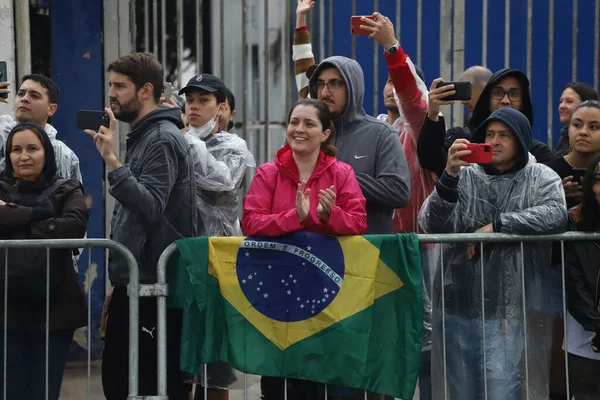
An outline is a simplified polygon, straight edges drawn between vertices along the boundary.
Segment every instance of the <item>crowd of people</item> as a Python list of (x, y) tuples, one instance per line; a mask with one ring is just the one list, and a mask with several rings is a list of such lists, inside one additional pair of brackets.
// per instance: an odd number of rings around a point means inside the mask
[[(313, 56), (307, 19), (315, 1), (298, 0), (293, 52), (299, 101), (289, 112), (285, 144), (270, 162), (258, 167), (243, 201), (243, 217), (237, 218), (244, 178), (255, 161), (244, 140), (232, 131), (236, 98), (221, 79), (208, 73), (195, 76), (178, 92), (186, 101), (161, 98), (164, 70), (150, 53), (131, 53), (107, 66), (110, 106), (105, 109), (111, 123), (87, 132), (105, 163), (108, 191), (116, 200), (109, 237), (129, 248), (139, 265), (141, 283), (156, 283), (157, 260), (166, 247), (178, 239), (197, 236), (279, 236), (302, 230), (329, 235), (416, 233), (504, 233), (536, 235), (573, 231), (594, 232), (600, 229), (600, 104), (596, 90), (582, 82), (571, 82), (562, 89), (558, 110), (563, 127), (555, 150), (533, 138), (533, 105), (528, 75), (514, 68), (493, 72), (482, 66), (470, 66), (461, 77), (472, 84), (472, 97), (462, 101), (469, 114), (465, 126), (449, 127), (441, 110), (456, 91), (453, 85), (438, 86), (444, 78), (435, 78), (428, 91), (421, 69), (413, 63), (396, 38), (391, 20), (376, 12), (361, 25), (380, 46), (389, 71), (382, 98), (388, 113), (373, 117), (364, 111), (365, 78), (359, 62), (339, 55), (317, 62)], [(600, 269), (594, 257), (600, 255), (600, 244), (588, 241), (554, 245), (550, 242), (428, 245), (422, 247), (424, 299), (423, 347), (419, 381), (420, 399), (482, 399), (521, 399), (566, 398), (565, 375), (576, 400), (598, 399), (600, 390)], [(49, 121), (58, 108), (59, 89), (51, 79), (36, 74), (23, 77), (16, 92), (13, 116), (0, 116), (0, 239), (82, 238), (87, 231), (88, 210), (77, 156), (60, 140)], [(58, 399), (74, 330), (87, 324), (86, 304), (73, 266), (78, 250), (51, 250), (38, 250), (1, 250), (1, 288), (9, 280), (5, 296), (0, 296), (7, 334), (6, 375), (7, 399), (40, 399), (45, 397), (46, 333), (48, 329), (48, 399)], [(107, 400), (128, 398), (128, 267), (122, 256), (113, 252), (108, 259), (112, 289), (103, 305), (102, 326), (105, 331), (101, 378)], [(361, 390), (305, 381), (262, 376), (261, 389), (263, 400), (290, 399), (364, 399)], [(139, 394), (150, 395), (156, 391), (156, 350), (157, 302), (151, 298), (140, 298)], [(167, 389), (171, 399), (204, 399), (204, 388), (199, 384), (194, 396), (190, 380), (179, 369), (182, 310), (168, 309)], [(206, 369), (208, 400), (228, 399), (228, 386), (237, 379), (234, 369), (223, 363), (212, 363)], [(470, 163), (463, 159), (472, 153), (470, 143), (491, 145), (491, 163)], [(130, 125), (124, 160), (115, 151), (115, 127), (118, 120)], [(0, 94), (10, 93), (9, 82), (0, 83)], [(568, 352), (569, 374), (565, 374), (563, 349)], [(563, 309), (563, 267), (567, 309)], [(47, 302), (51, 315), (47, 326), (45, 316)], [(562, 324), (567, 323), (568, 335), (564, 338)], [(368, 399), (385, 398), (369, 392)]]

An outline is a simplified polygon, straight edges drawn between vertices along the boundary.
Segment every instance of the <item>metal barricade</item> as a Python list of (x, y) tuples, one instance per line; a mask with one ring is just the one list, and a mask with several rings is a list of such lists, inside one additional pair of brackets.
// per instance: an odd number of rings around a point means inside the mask
[[(530, 382), (529, 369), (531, 362), (527, 340), (528, 336), (525, 275), (525, 266), (523, 249), (525, 244), (547, 242), (561, 243), (562, 291), (562, 305), (566, 315), (567, 308), (565, 290), (565, 266), (564, 243), (569, 242), (600, 241), (600, 233), (567, 232), (563, 234), (545, 235), (513, 235), (493, 233), (489, 234), (425, 234), (417, 235), (421, 244), (442, 244), (477, 243), (482, 255), (484, 250), (484, 244), (514, 244), (520, 253), (519, 272), (521, 276), (521, 290), (523, 313), (523, 330), (524, 342), (523, 355), (524, 375), (526, 398), (530, 398), (529, 387)], [(442, 283), (441, 288), (442, 309), (442, 325), (443, 381), (432, 382), (432, 387), (443, 386), (443, 399), (449, 399), (447, 371), (446, 321), (444, 293), (444, 287)], [(158, 267), (159, 286), (166, 283), (166, 270), (169, 260), (177, 250), (176, 244), (172, 244), (164, 251), (159, 260)], [(243, 399), (260, 398), (260, 394), (253, 390), (251, 394), (248, 388), (248, 375), (244, 373), (244, 388)], [(564, 359), (566, 372), (565, 377), (568, 393), (569, 391), (569, 379), (568, 353), (565, 349)], [(484, 364), (486, 355), (486, 338), (485, 323), (482, 327)], [(207, 381), (206, 366), (204, 366), (203, 386), (205, 399), (207, 395)], [(564, 317), (563, 326), (565, 344), (568, 336), (566, 318)], [(444, 266), (444, 251), (439, 251), (439, 265)], [(485, 400), (487, 397), (487, 372), (484, 367)], [(481, 280), (484, 281), (484, 263), (482, 257), (480, 265), (482, 272)], [(444, 279), (444, 268), (440, 267), (438, 278)], [(166, 314), (166, 302), (161, 303), (162, 312)], [(485, 299), (485, 295), (482, 289), (481, 294), (481, 301), (483, 306)], [(287, 400), (287, 379), (284, 385), (285, 394), (284, 398)], [(368, 395), (365, 391), (365, 399), (372, 398), (372, 394)], [(163, 329), (163, 338), (166, 325), (158, 329)], [(418, 390), (414, 399), (419, 399)], [(485, 313), (481, 320), (486, 321)], [(327, 390), (325, 386), (325, 396), (327, 396)], [(548, 286), (545, 290), (552, 290)], [(485, 311), (485, 307), (481, 308)]]
[[(159, 396), (138, 396), (139, 340), (139, 296), (157, 296), (166, 291), (159, 285), (140, 285), (138, 266), (134, 257), (128, 249), (118, 242), (106, 239), (48, 239), (46, 240), (0, 240), (0, 249), (5, 249), (5, 266), (8, 262), (8, 257), (11, 249), (46, 249), (46, 297), (45, 320), (46, 350), (45, 357), (46, 361), (45, 376), (46, 398), (48, 398), (48, 359), (49, 347), (50, 295), (50, 249), (90, 249), (97, 248), (111, 250), (120, 253), (126, 261), (129, 269), (130, 282), (128, 286), (129, 302), (129, 351), (128, 355), (129, 363), (129, 400), (140, 400), (151, 399), (155, 400), (166, 399), (166, 375), (158, 373), (159, 386), (158, 390)], [(3, 360), (4, 372), (3, 398), (6, 398), (7, 356), (7, 311), (8, 268), (5, 268), (4, 307), (4, 327)], [(87, 383), (87, 399), (91, 399), (91, 350), (89, 344), (91, 333), (89, 328), (91, 324), (91, 311), (90, 307), (91, 291), (91, 283), (88, 278), (87, 287), (88, 314), (87, 318), (88, 326)], [(165, 314), (161, 316), (159, 310), (159, 327), (163, 327), (163, 331), (158, 332), (159, 343), (164, 340)], [(163, 362), (159, 371), (164, 371), (165, 350), (163, 345), (162, 358)], [(88, 261), (91, 265), (91, 252), (88, 252)], [(77, 393), (78, 398), (81, 398), (81, 394)], [(161, 354), (159, 345), (159, 355)]]

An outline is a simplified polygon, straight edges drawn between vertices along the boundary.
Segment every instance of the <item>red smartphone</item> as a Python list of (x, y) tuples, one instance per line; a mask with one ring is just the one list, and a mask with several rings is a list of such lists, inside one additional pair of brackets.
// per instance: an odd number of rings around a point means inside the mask
[(472, 153), (461, 158), (461, 160), (469, 163), (488, 164), (492, 163), (492, 157), (493, 147), (491, 144), (469, 143), (468, 142), (466, 150), (471, 150)]
[[(363, 16), (353, 16), (351, 18), (351, 34), (354, 35), (368, 36), (373, 32), (370, 32), (360, 28), (360, 25), (365, 25), (361, 19)], [(373, 16), (365, 16), (363, 17), (373, 20), (376, 18)]]

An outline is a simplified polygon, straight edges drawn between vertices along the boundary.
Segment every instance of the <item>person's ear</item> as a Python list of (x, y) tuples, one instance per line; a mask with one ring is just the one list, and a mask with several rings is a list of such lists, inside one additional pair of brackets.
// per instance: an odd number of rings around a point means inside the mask
[(328, 141), (327, 140), (331, 134), (331, 130), (330, 129), (326, 129), (323, 133), (323, 138), (322, 142)]
[(56, 112), (58, 107), (57, 104), (53, 103), (50, 103), (48, 107), (48, 116), (49, 118), (53, 116)]

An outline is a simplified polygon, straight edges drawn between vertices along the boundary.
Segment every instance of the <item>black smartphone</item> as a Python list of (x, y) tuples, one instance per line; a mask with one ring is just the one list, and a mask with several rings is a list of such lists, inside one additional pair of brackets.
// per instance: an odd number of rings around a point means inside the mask
[(467, 81), (450, 81), (448, 82), (441, 82), (435, 87), (438, 88), (449, 85), (454, 85), (455, 94), (447, 96), (442, 99), (445, 101), (452, 101), (457, 100), (462, 101), (471, 100), (471, 82)]
[[(8, 81), (7, 67), (7, 63), (4, 61), (0, 61), (0, 82), (4, 82)], [(0, 97), (5, 99), (8, 98), (8, 93), (2, 93), (4, 94), (0, 94)]]
[(82, 130), (89, 129), (93, 130), (98, 131), (101, 126), (109, 127), (109, 117), (105, 111), (89, 110), (77, 110), (77, 128)]
[(587, 169), (585, 168), (573, 168), (573, 172), (572, 175), (573, 177), (572, 182), (576, 182), (582, 184), (583, 184), (583, 179), (586, 173)]

